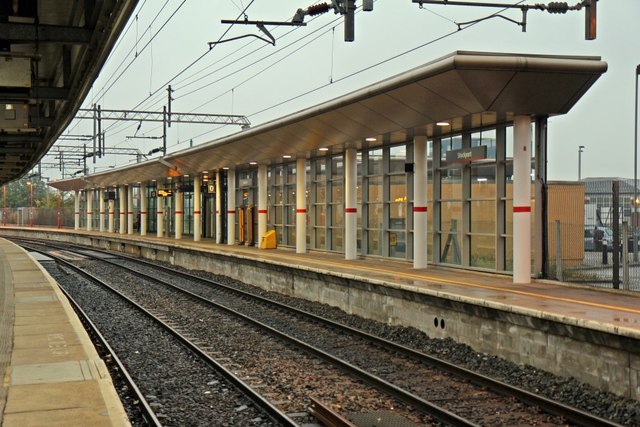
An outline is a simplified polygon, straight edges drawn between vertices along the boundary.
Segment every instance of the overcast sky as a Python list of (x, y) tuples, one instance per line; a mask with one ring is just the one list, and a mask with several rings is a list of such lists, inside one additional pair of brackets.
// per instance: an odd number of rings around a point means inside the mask
[[(137, 9), (85, 102), (85, 108), (97, 102), (104, 109), (139, 109), (160, 111), (166, 102), (166, 85), (170, 82), (174, 90), (173, 111), (247, 115), (254, 126), (325, 101), (399, 73), (457, 50), (601, 56), (610, 68), (567, 115), (551, 118), (549, 128), (549, 180), (576, 180), (578, 172), (578, 145), (586, 146), (582, 155), (582, 177), (607, 176), (633, 177), (635, 69), (640, 62), (640, 0), (599, 0), (597, 40), (584, 40), (584, 10), (556, 16), (542, 11), (528, 11), (527, 32), (507, 20), (496, 18), (483, 21), (459, 31), (456, 24), (487, 16), (499, 10), (476, 7), (426, 5), (422, 8), (408, 0), (376, 0), (373, 12), (356, 13), (356, 41), (349, 44), (343, 41), (343, 19), (332, 12), (306, 19), (307, 27), (267, 27), (276, 38), (276, 47), (254, 38), (245, 38), (217, 45), (210, 51), (207, 42), (250, 34), (262, 35), (255, 26), (221, 24), (220, 19), (236, 19), (246, 6), (249, 20), (289, 21), (299, 7), (305, 8), (314, 3), (295, 0), (140, 0)], [(136, 133), (137, 123), (105, 122), (107, 147), (137, 148), (144, 153), (162, 144), (160, 140), (126, 138), (133, 136), (158, 137), (162, 132), (161, 126), (145, 122)], [(174, 124), (168, 134), (169, 152), (187, 148), (239, 130), (237, 126), (187, 125)], [(108, 157), (90, 165), (90, 172), (128, 164), (135, 159), (121, 155)], [(92, 133), (92, 121), (73, 121), (66, 134), (81, 135)], [(520, 10), (509, 10), (501, 14), (518, 22), (523, 18)], [(44, 170), (42, 175), (60, 178), (58, 170)], [(522, 2), (533, 5), (543, 0)], [(84, 143), (65, 141), (66, 145)]]

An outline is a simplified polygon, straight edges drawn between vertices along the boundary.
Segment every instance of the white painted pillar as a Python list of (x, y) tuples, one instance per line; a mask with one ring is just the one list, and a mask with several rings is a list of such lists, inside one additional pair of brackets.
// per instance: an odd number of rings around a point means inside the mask
[(124, 184), (118, 187), (119, 193), (119, 234), (126, 234), (126, 217), (125, 215), (127, 207), (126, 204), (126, 190)]
[(181, 192), (174, 192), (175, 202), (175, 216), (174, 214), (175, 222), (174, 230), (175, 232), (175, 239), (182, 239), (183, 229), (183, 219), (184, 211), (183, 213), (184, 205), (184, 194), (181, 190)]
[(428, 241), (428, 216), (427, 193), (427, 159), (426, 154), (427, 140), (426, 136), (415, 136), (413, 141), (414, 145), (414, 170), (413, 220), (413, 244), (414, 258), (413, 267), (416, 269), (422, 269), (427, 267), (428, 259), (427, 247)]
[(134, 230), (133, 204), (133, 185), (129, 184), (127, 188), (127, 234), (132, 235)]
[(357, 154), (355, 149), (347, 149), (345, 152), (345, 196), (344, 237), (345, 259), (349, 260), (356, 259), (357, 255), (357, 167), (356, 162)]
[(222, 186), (221, 179), (222, 175), (219, 169), (216, 173), (216, 182), (215, 199), (216, 209), (215, 213), (216, 227), (216, 243), (221, 244), (223, 240), (222, 237), (222, 217), (223, 213), (221, 212), (222, 208)]
[(201, 203), (202, 199), (201, 194), (201, 178), (198, 174), (194, 178), (193, 205), (194, 213), (193, 211), (194, 225), (193, 229), (194, 237), (194, 241), (200, 241), (202, 233), (201, 230), (202, 225), (201, 214)]
[(92, 223), (93, 205), (93, 201), (94, 191), (93, 189), (90, 189), (86, 190), (86, 230), (88, 231), (92, 231)]
[(258, 168), (258, 242), (261, 242), (262, 236), (266, 235), (267, 229), (267, 184), (267, 165), (259, 165)]
[(115, 223), (114, 218), (115, 214), (114, 209), (115, 211), (115, 200), (110, 199), (108, 202), (109, 215), (108, 220), (108, 230), (109, 234), (114, 232), (114, 227)]
[(104, 233), (105, 229), (105, 207), (104, 196), (105, 196), (103, 187), (99, 190), (99, 231)]
[(306, 221), (307, 217), (306, 200), (306, 173), (305, 169), (306, 165), (306, 158), (298, 158), (296, 165), (296, 253), (306, 253)]
[(75, 194), (74, 209), (74, 230), (79, 230), (80, 228), (80, 191), (77, 190), (73, 193)]
[(162, 236), (163, 238), (164, 230), (164, 214), (163, 210), (164, 206), (164, 198), (157, 195), (157, 237), (161, 238)]
[(513, 129), (514, 133), (513, 162), (513, 283), (528, 284), (531, 280), (531, 229), (530, 225), (531, 209), (530, 189), (531, 183), (531, 118), (527, 115), (519, 115), (514, 117)]
[(235, 220), (236, 212), (235, 214), (236, 205), (235, 201), (236, 191), (235, 169), (229, 169), (227, 172), (227, 241), (227, 245), (235, 245)]
[(139, 227), (141, 236), (147, 236), (147, 217), (148, 213), (147, 212), (148, 208), (147, 189), (146, 183), (141, 183), (140, 188), (140, 222)]

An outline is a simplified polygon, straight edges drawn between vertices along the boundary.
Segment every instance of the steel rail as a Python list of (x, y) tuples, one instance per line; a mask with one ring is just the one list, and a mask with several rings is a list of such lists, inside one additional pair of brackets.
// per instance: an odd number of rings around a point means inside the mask
[(399, 387), (348, 362), (334, 356), (318, 348), (280, 331), (266, 324), (216, 302), (180, 288), (170, 283), (149, 275), (104, 259), (96, 258), (98, 260), (123, 269), (137, 276), (153, 282), (162, 284), (176, 291), (236, 317), (263, 330), (276, 337), (312, 355), (318, 357), (377, 388), (425, 413), (429, 414), (450, 425), (464, 427), (476, 426), (478, 425), (410, 392)]
[(183, 335), (153, 314), (122, 293), (116, 290), (103, 281), (71, 263), (59, 257), (33, 249), (51, 258), (80, 275), (117, 295), (136, 309), (143, 313), (169, 332), (188, 349), (223, 376), (250, 400), (252, 401), (260, 408), (275, 422), (279, 423), (284, 426), (299, 426), (295, 422), (268, 401), (230, 371), (223, 366)]
[(93, 342), (97, 341), (96, 350), (104, 360), (108, 354), (115, 365), (116, 364), (120, 374), (130, 390), (131, 390), (137, 400), (134, 404), (140, 411), (143, 418), (149, 426), (161, 427), (162, 425), (144, 396), (122, 362), (107, 341), (98, 328), (79, 305), (63, 287), (59, 286), (58, 287), (66, 297), (90, 335), (94, 338)]
[[(484, 386), (500, 394), (514, 397), (526, 403), (540, 407), (551, 414), (561, 416), (581, 426), (596, 427), (600, 426), (611, 427), (622, 427), (618, 423), (593, 415), (574, 407), (557, 402), (548, 398), (475, 372), (468, 369), (437, 358), (365, 332), (267, 298), (234, 288), (224, 284), (190, 274), (165, 267), (161, 265), (122, 254), (91, 248), (86, 249), (115, 256), (156, 269), (160, 269), (168, 273), (206, 284), (218, 287), (249, 298), (256, 299), (327, 325), (336, 329), (357, 335), (385, 349), (399, 352), (429, 365), (438, 367), (458, 376), (465, 378), (478, 385)], [(111, 261), (97, 258), (101, 261), (113, 264), (126, 269), (137, 275), (142, 275), (156, 281), (157, 279)], [(197, 295), (192, 294), (197, 298), (214, 303)], [(63, 248), (65, 246), (49, 245)], [(77, 245), (69, 244), (69, 246), (78, 247)], [(169, 286), (173, 285), (164, 283)]]
[[(561, 416), (579, 425), (589, 427), (622, 427), (618, 423), (593, 415), (574, 407), (560, 403), (545, 397), (481, 374), (468, 369), (393, 342), (367, 333), (363, 331), (330, 320), (291, 306), (220, 283), (187, 273), (170, 269), (161, 265), (128, 256), (118, 254), (119, 257), (151, 267), (161, 269), (166, 272), (206, 284), (223, 288), (229, 291), (246, 297), (253, 298), (311, 319), (342, 331), (357, 335), (379, 346), (388, 350), (399, 352), (429, 365), (438, 367), (458, 376), (465, 378), (478, 385), (484, 386), (496, 392), (506, 396), (513, 396), (521, 401), (541, 408), (551, 414)], [(101, 260), (113, 264), (118, 265), (108, 260)], [(137, 274), (136, 270), (129, 270)]]

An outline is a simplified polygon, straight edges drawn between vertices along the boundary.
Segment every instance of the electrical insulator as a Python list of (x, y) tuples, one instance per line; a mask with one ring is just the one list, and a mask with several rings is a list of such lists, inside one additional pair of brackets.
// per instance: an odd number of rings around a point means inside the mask
[(547, 9), (548, 13), (563, 14), (567, 13), (569, 6), (567, 2), (551, 2), (547, 5)]
[(328, 12), (331, 7), (328, 3), (324, 2), (326, 3), (322, 3), (310, 6), (307, 9), (307, 13), (309, 16), (313, 16)]

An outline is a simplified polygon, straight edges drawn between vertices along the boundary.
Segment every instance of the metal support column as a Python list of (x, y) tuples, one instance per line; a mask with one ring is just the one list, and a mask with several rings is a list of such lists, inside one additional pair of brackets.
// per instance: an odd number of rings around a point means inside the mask
[(345, 216), (344, 220), (345, 228), (345, 240), (344, 244), (345, 252), (345, 259), (349, 260), (356, 259), (357, 255), (357, 167), (356, 163), (357, 155), (356, 149), (346, 149), (345, 156)]
[(141, 183), (140, 188), (140, 219), (139, 228), (141, 236), (147, 236), (147, 222), (148, 212), (147, 214), (148, 207), (147, 190), (146, 183)]
[(86, 191), (86, 230), (88, 231), (92, 231), (92, 225), (93, 203), (94, 191), (93, 189), (89, 189), (87, 190)]
[(413, 248), (414, 254), (413, 267), (416, 269), (422, 269), (427, 267), (428, 260), (427, 245), (428, 216), (427, 197), (427, 161), (426, 152), (427, 140), (426, 136), (421, 135), (414, 137), (413, 141), (414, 149), (414, 162), (413, 179), (414, 183), (413, 206)]
[(75, 194), (74, 209), (74, 230), (79, 230), (80, 228), (80, 191), (77, 190), (73, 193)]
[(235, 219), (236, 213), (236, 205), (235, 201), (236, 195), (236, 182), (235, 184), (236, 173), (235, 169), (229, 169), (227, 172), (227, 245), (235, 245), (235, 227), (236, 223)]
[(267, 165), (259, 165), (258, 168), (258, 242), (267, 231)]
[(133, 185), (131, 184), (127, 186), (127, 234), (132, 235), (134, 231), (133, 202)]
[(164, 214), (163, 210), (164, 206), (164, 198), (158, 195), (157, 198), (156, 224), (157, 234), (156, 234), (159, 238), (163, 237), (164, 231)]
[(216, 243), (220, 245), (223, 241), (222, 230), (222, 195), (222, 184), (221, 180), (223, 175), (219, 169), (216, 173), (216, 189), (215, 196), (216, 212), (215, 210), (216, 218)]
[(114, 231), (115, 201), (116, 200), (110, 199), (108, 201), (109, 216), (108, 219), (108, 231), (109, 233), (113, 233)]
[(531, 201), (530, 197), (531, 187), (530, 167), (531, 161), (531, 118), (527, 115), (519, 115), (514, 117), (513, 182), (513, 283), (526, 284), (531, 283), (531, 229), (530, 225), (531, 211)]
[(105, 195), (104, 189), (100, 188), (102, 189), (99, 189), (99, 231), (104, 233), (105, 229), (105, 203), (104, 199)]
[(306, 221), (307, 217), (306, 200), (306, 158), (298, 158), (296, 165), (296, 253), (306, 253)]
[(175, 222), (174, 230), (175, 232), (175, 239), (182, 239), (183, 229), (183, 219), (184, 211), (183, 213), (184, 205), (184, 194), (181, 190), (180, 192), (174, 192), (175, 204), (175, 216), (174, 214)]
[(120, 185), (118, 188), (119, 194), (119, 234), (126, 234), (126, 215), (125, 215), (127, 207), (126, 204), (126, 189), (124, 185)]
[(201, 177), (197, 174), (194, 178), (193, 203), (193, 208), (194, 228), (193, 226), (194, 241), (200, 241), (202, 234), (201, 227), (202, 229), (201, 210), (202, 197), (201, 194)]

